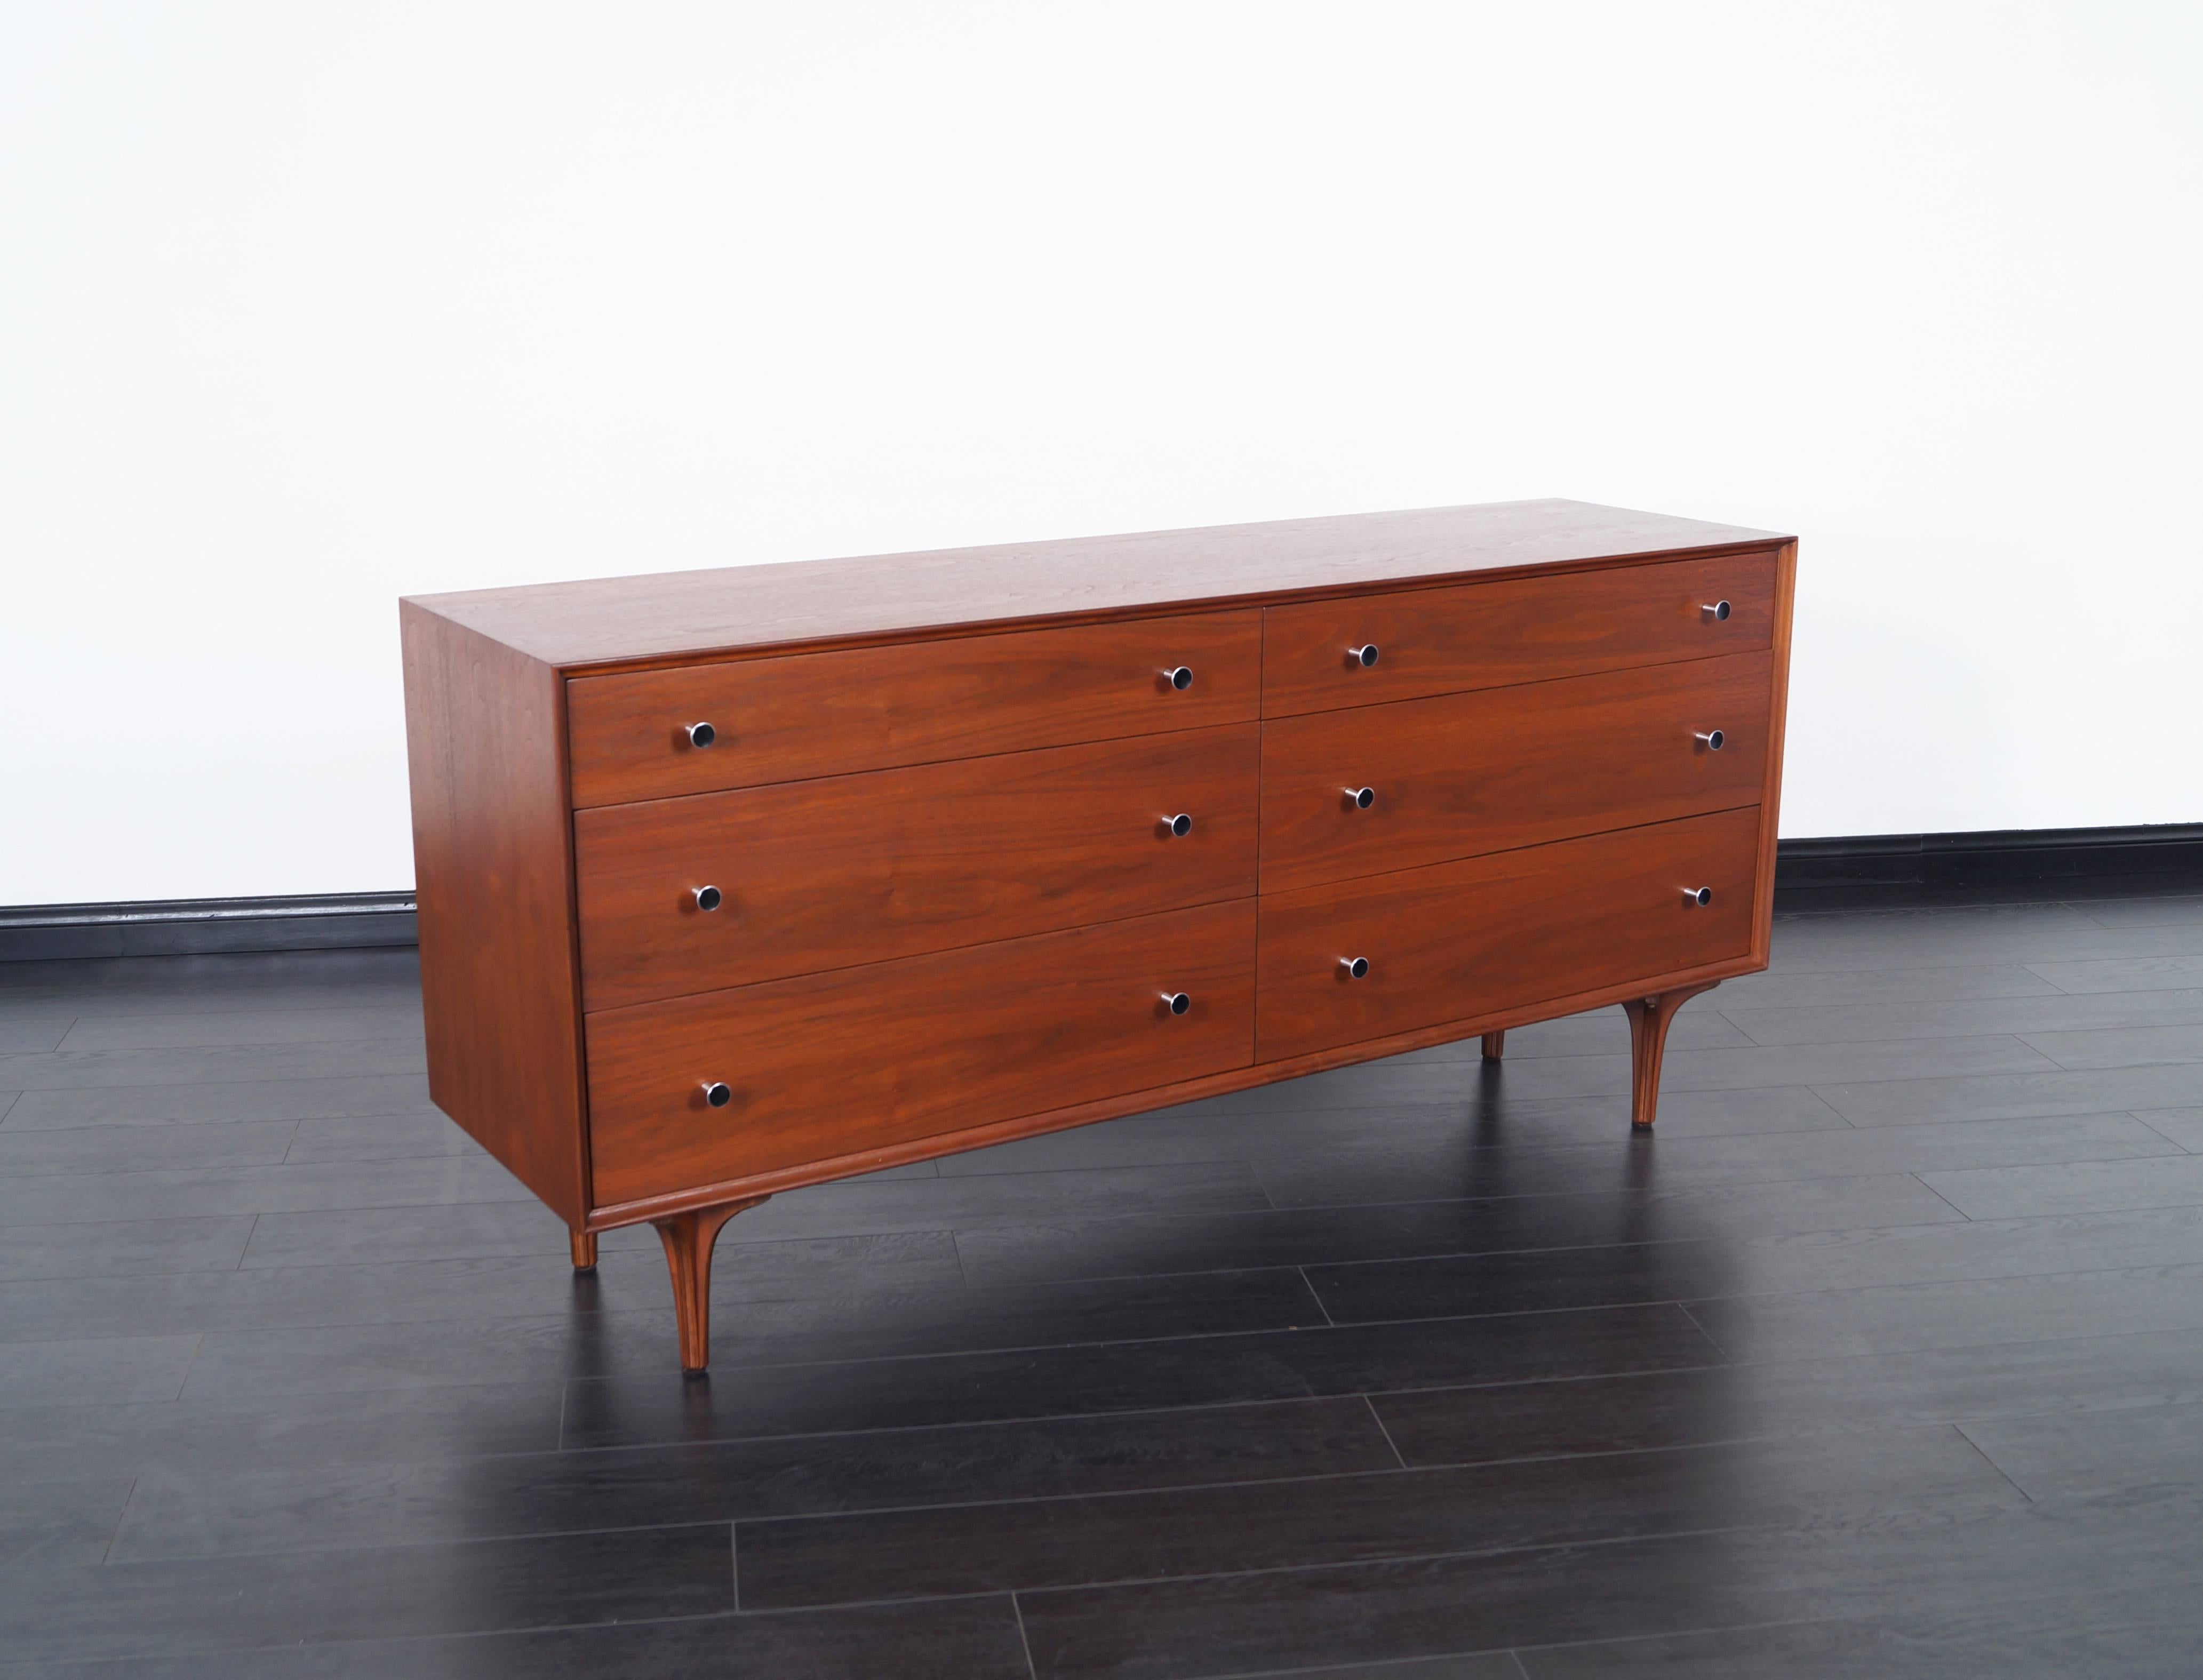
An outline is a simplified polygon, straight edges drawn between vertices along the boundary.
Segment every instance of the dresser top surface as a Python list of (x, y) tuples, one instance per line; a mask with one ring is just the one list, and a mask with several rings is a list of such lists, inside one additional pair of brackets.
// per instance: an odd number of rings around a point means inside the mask
[(1789, 542), (1779, 533), (1568, 500), (1544, 499), (658, 574), (412, 597), (411, 604), (554, 666), (582, 667), (891, 636), (899, 634), (1269, 600), (1289, 595)]

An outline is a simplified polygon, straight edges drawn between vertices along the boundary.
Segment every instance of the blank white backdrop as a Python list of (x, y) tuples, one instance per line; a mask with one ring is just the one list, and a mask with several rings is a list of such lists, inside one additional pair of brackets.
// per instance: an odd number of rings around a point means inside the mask
[(1785, 833), (1802, 834), (2181, 821), (2203, 817), (2203, 735), (2194, 697), (2203, 597), (2194, 499), (2203, 451), (2203, 7), (2181, 4), (983, 4), (97, 6), (15, 0), (0, 31), (0, 903), (381, 889), (411, 881), (394, 600), (401, 593), (638, 571), (1561, 493), (1803, 533)]

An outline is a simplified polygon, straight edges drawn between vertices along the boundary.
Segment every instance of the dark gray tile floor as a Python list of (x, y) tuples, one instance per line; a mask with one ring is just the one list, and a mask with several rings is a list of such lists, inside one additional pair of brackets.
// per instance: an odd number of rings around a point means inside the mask
[(1692, 1002), (1675, 1028), (1660, 1135), (1627, 1131), (1627, 1028), (1619, 1010), (1513, 1033), (1500, 1069), (1462, 1045), (777, 1199), (729, 1228), (715, 1270), (715, 1373), (684, 1383), (654, 1236), (613, 1233), (595, 1277), (571, 1276), (562, 1225), (428, 1105), (410, 952), (146, 958), (0, 966), (0, 1677), (834, 1676), (1320, 1676), (1417, 1680), (2203, 1672), (2203, 897), (2158, 896), (1787, 916), (1771, 970)]

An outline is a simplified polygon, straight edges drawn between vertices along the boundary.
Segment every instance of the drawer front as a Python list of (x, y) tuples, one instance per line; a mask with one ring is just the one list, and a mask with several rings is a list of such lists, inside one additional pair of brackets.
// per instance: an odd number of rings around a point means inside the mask
[[(1747, 809), (1485, 857), (1261, 899), (1257, 1059), (1273, 1060), (1632, 981), (1748, 953), (1753, 905), (1759, 814)], [(1686, 905), (1686, 888), (1710, 887), (1710, 905)], [(1365, 958), (1367, 973), (1355, 979), (1344, 963)]]
[[(1252, 1057), (1255, 917), (1250, 899), (590, 1015), (587, 1032), (595, 1202), (606, 1205), (1054, 1109), (1247, 1065)], [(709, 1106), (702, 1088), (717, 1080), (732, 1089), (725, 1106)], [(1178, 991), (1190, 999), (1185, 1013), (1173, 1016), (1164, 996)]]
[[(1249, 896), (1255, 892), (1259, 726), (1252, 722), (579, 811), (575, 819), (585, 1008), (596, 1010)], [(717, 888), (717, 908), (700, 908), (698, 891)], [(1190, 816), (1189, 832), (1175, 834), (1171, 818)]]
[[(1270, 893), (1757, 803), (1761, 796), (1771, 710), (1771, 655), (1753, 653), (1274, 720), (1262, 728), (1261, 891)], [(1367, 787), (1373, 803), (1362, 809), (1349, 791)]]
[[(1261, 649), (1260, 613), (1252, 610), (868, 647), (570, 680), (567, 686), (573, 804), (586, 807), (1249, 720), (1258, 716)], [(707, 747), (692, 746), (687, 730), (708, 722), (715, 737)], [(1182, 690), (1168, 676), (1181, 667), (1191, 674)]]
[[(1265, 610), (1263, 715), (1279, 716), (1769, 648), (1772, 640), (1775, 567), (1772, 551), (1381, 594), (1270, 608)], [(1375, 647), (1376, 663), (1366, 667), (1353, 651)], [(1725, 600), (1731, 610), (1725, 619), (1707, 610)]]

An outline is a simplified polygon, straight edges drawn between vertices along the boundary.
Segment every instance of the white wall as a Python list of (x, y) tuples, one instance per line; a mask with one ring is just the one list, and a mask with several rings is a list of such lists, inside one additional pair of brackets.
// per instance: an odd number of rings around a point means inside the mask
[(95, 6), (12, 0), (0, 33), (0, 903), (403, 887), (410, 875), (393, 597), (409, 592), (651, 569), (1560, 493), (1803, 533), (1786, 831), (1795, 835), (2203, 818), (2203, 732), (2197, 717), (2203, 205), (2203, 9), (2194, 5), (1131, 4), (629, 6)]

